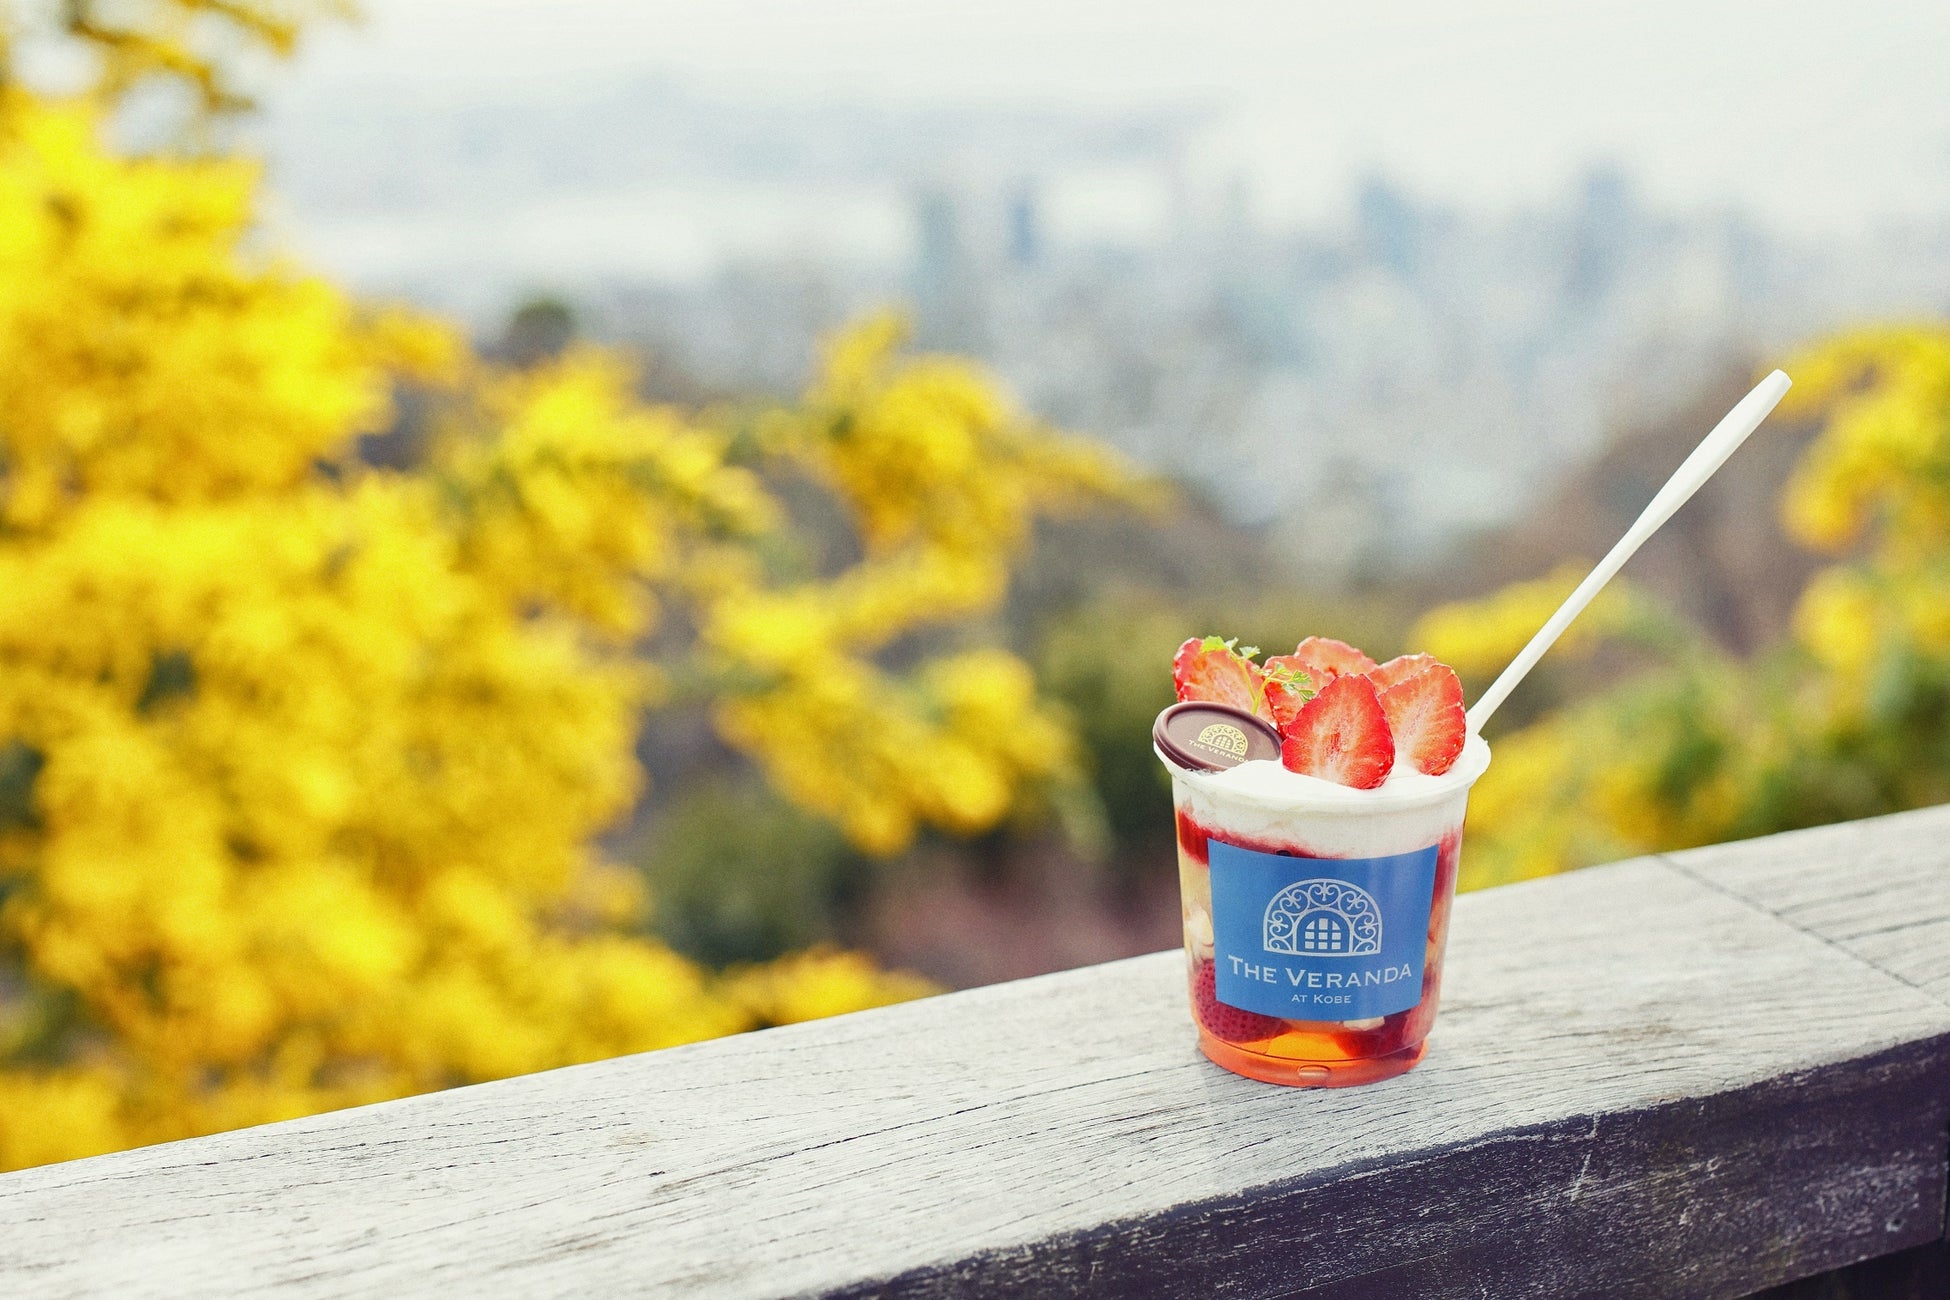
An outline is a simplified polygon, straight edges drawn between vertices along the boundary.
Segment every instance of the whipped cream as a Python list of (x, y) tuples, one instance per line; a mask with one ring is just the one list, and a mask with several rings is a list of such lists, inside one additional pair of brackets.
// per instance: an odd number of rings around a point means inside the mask
[(1170, 765), (1193, 786), (1223, 792), (1225, 796), (1265, 805), (1345, 805), (1350, 808), (1376, 808), (1438, 800), (1442, 795), (1469, 787), (1489, 764), (1490, 748), (1480, 737), (1470, 736), (1452, 768), (1440, 775), (1425, 774), (1399, 760), (1381, 785), (1367, 789), (1357, 789), (1286, 769), (1278, 759), (1254, 760), (1218, 772), (1190, 771)]
[(1177, 804), (1210, 832), (1226, 838), (1287, 845), (1310, 856), (1361, 857), (1406, 852), (1438, 841), (1461, 822), (1469, 788), (1488, 766), (1491, 749), (1480, 737), (1470, 736), (1452, 768), (1438, 777), (1422, 773), (1403, 761), (1378, 788), (1356, 789), (1287, 770), (1277, 760), (1254, 760), (1217, 772), (1187, 770), (1165, 760), (1172, 776)]

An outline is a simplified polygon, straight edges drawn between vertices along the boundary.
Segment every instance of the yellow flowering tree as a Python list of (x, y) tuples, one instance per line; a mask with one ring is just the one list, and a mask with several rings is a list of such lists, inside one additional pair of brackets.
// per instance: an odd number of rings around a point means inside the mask
[[(1801, 592), (1788, 641), (1747, 660), (1730, 655), (1630, 589), (1557, 655), (1574, 655), (1623, 638), (1650, 652), (1655, 666), (1595, 698), (1570, 701), (1529, 725), (1492, 738), (1497, 757), (1472, 800), (1468, 884), (1498, 883), (1633, 853), (1736, 838), (1950, 800), (1950, 326), (1858, 330), (1815, 347), (1788, 367), (1797, 379), (1783, 412), (1821, 417), (1823, 426), (1791, 478), (1782, 505), (1785, 527), (1799, 543), (1833, 558)], [(1482, 676), (1499, 667), (1577, 579), (1577, 568), (1475, 603), (1432, 610), (1415, 632), (1416, 643)]]
[(837, 494), (856, 521), (862, 557), (836, 576), (736, 586), (711, 595), (702, 640), (744, 687), (725, 694), (716, 716), (723, 734), (757, 758), (780, 789), (799, 804), (835, 819), (864, 850), (885, 853), (904, 847), (923, 823), (966, 835), (997, 823), (1025, 786), (1045, 786), (1077, 770), (1068, 724), (1038, 694), (1028, 665), (992, 646), (943, 644), (898, 679), (875, 664), (872, 654), (920, 626), (951, 624), (995, 609), (1034, 519), (1096, 498), (1141, 501), (1148, 495), (1096, 444), (1058, 438), (1012, 411), (968, 364), (943, 357), (898, 365), (899, 322), (881, 317), (839, 340), (803, 409), (775, 413), (757, 423), (756, 438), (767, 458), (783, 460)]
[[(362, 306), (294, 266), (250, 253), (256, 170), (226, 157), (124, 158), (99, 143), (114, 92), (151, 74), (188, 75), (216, 104), (230, 94), (193, 39), (204, 21), (242, 18), (284, 41), (296, 6), (179, 2), (122, 6), (113, 32), (91, 4), (68, 7), (76, 30), (107, 49), (101, 93), (65, 101), (0, 84), (0, 1166), (20, 1166), (874, 1005), (924, 990), (851, 954), (818, 951), (719, 977), (644, 937), (640, 882), (595, 847), (642, 790), (632, 750), (642, 711), (682, 698), (710, 699), (720, 731), (798, 804), (834, 820), (865, 850), (893, 851), (925, 827), (972, 833), (1063, 777), (1073, 742), (1021, 663), (982, 635), (1037, 516), (1136, 491), (1115, 462), (1016, 413), (965, 363), (903, 355), (894, 323), (876, 320), (838, 340), (804, 405), (716, 422), (639, 402), (624, 358), (587, 348), (525, 373), (495, 371), (440, 322)], [(778, 486), (790, 479), (824, 492), (857, 533), (857, 559), (823, 567)], [(419, 387), (427, 453), (410, 470), (383, 469), (360, 455), (360, 437), (393, 423), (399, 384)], [(882, 652), (901, 639), (917, 644), (894, 670)]]

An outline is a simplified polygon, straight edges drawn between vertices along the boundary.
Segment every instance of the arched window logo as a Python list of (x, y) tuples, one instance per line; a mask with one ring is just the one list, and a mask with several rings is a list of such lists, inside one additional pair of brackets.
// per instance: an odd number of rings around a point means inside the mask
[(1266, 951), (1305, 956), (1373, 956), (1382, 952), (1382, 914), (1372, 895), (1354, 884), (1336, 879), (1310, 879), (1286, 887), (1272, 897), (1263, 916), (1263, 945)]
[(1195, 744), (1241, 761), (1248, 756), (1249, 746), (1245, 733), (1238, 727), (1225, 723), (1214, 723), (1205, 727), (1196, 738)]

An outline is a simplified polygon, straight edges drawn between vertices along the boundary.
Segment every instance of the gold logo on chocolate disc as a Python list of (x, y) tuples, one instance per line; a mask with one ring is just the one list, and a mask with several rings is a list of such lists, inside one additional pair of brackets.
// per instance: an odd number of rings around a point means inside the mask
[(1202, 729), (1195, 743), (1219, 753), (1243, 759), (1248, 753), (1248, 739), (1244, 732), (1237, 727), (1226, 723), (1214, 723)]

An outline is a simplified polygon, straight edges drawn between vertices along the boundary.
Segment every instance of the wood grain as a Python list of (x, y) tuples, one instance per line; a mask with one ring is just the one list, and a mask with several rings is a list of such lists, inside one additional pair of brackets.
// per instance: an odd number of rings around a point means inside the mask
[(1668, 857), (1675, 867), (1741, 898), (1950, 1003), (1950, 805), (1774, 836), (1767, 839), (1691, 850)]
[(1734, 1296), (1941, 1237), (1950, 1100), (1950, 1007), (1919, 979), (1895, 975), (1786, 917), (1827, 913), (1812, 893), (1764, 905), (1736, 889), (1744, 854), (1783, 857), (1778, 843), (1760, 840), (1708, 862), (1641, 860), (1465, 897), (1455, 909), (1446, 1004), (1427, 1063), (1406, 1077), (1368, 1088), (1322, 1092), (1279, 1089), (1226, 1075), (1194, 1052), (1178, 954), (1168, 953), (826, 1021), (0, 1177), (0, 1293), (30, 1295), (393, 1294), (915, 1295)]
[(1950, 1295), (1950, 1243), (1937, 1242), (1793, 1282), (1758, 1293), (1750, 1300), (1941, 1300)]

